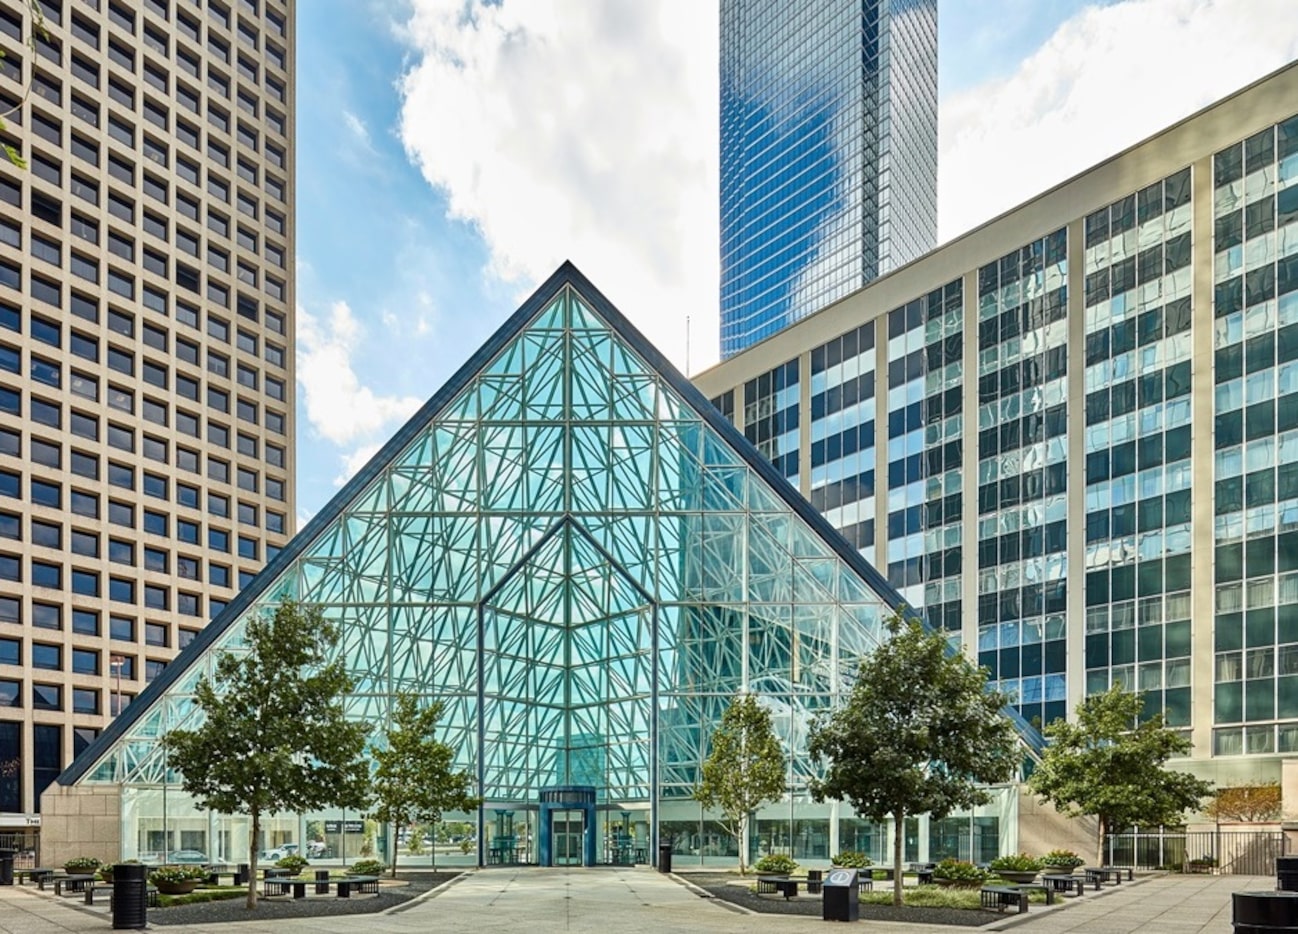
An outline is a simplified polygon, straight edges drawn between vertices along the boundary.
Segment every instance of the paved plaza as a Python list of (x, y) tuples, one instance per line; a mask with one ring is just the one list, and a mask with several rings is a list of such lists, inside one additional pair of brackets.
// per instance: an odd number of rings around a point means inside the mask
[[(614, 927), (621, 934), (771, 934), (829, 930), (815, 918), (747, 914), (700, 897), (690, 887), (646, 869), (527, 869), (491, 869), (471, 873), (445, 888), (384, 914), (245, 922), (218, 925), (151, 928), (177, 934), (282, 934), (286, 932), (404, 934), (434, 930), (451, 934), (582, 932), (605, 934)], [(994, 920), (982, 930), (1013, 930), (1022, 934), (1134, 934), (1228, 934), (1230, 930), (1230, 892), (1273, 889), (1274, 879), (1236, 876), (1160, 876), (1087, 895), (1062, 910), (1047, 911), (1034, 905), (1031, 914)], [(110, 930), (108, 914), (79, 909), (68, 899), (39, 894), (29, 887), (0, 887), (0, 934), (85, 934)], [(978, 929), (861, 922), (859, 927), (868, 930), (951, 934)]]

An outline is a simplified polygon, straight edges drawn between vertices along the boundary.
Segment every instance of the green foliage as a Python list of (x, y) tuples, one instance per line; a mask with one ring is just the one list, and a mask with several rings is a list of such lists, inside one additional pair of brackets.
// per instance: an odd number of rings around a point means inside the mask
[[(437, 739), (436, 734), (443, 707), (439, 701), (421, 707), (417, 695), (403, 694), (396, 698), (391, 722), (385, 734), (386, 744), (372, 748), (372, 756), (377, 764), (373, 785), (376, 803), (373, 815), (377, 820), (403, 827), (415, 822), (435, 825), (447, 810), (469, 811), (477, 807), (480, 801), (472, 794), (474, 779), (468, 770), (454, 770), (454, 750), (450, 745)], [(397, 855), (394, 847), (391, 871), (394, 877), (397, 869)]]
[(989, 863), (990, 870), (996, 871), (1003, 870), (1013, 872), (1033, 872), (1040, 871), (1044, 865), (1042, 860), (1024, 853), (1000, 856)]
[[(32, 17), (32, 30), (25, 43), (34, 54), (38, 52), (37, 37), (48, 39), (49, 35), (45, 25), (44, 13), (39, 0), (27, 0), (26, 4)], [(8, 161), (17, 168), (23, 169), (27, 168), (27, 162), (16, 148), (6, 142), (0, 141), (0, 149)], [(30, 93), (31, 86), (30, 82), (24, 88), (22, 96), (18, 102), (4, 111), (0, 111), (0, 132), (4, 131), (7, 125), (5, 118), (20, 110)], [(0, 60), (5, 57), (4, 49), (0, 49)]]
[[(425, 851), (424, 845), (425, 839), (425, 831), (421, 825), (415, 825), (410, 830), (407, 842), (407, 851), (412, 855), (422, 855)], [(434, 843), (433, 849), (435, 859), (436, 848)]]
[(309, 866), (309, 862), (305, 857), (295, 854), (289, 854), (279, 859), (275, 864), (278, 868), (287, 869), (295, 875), (299, 874), (304, 869)]
[(245, 895), (245, 890), (241, 887), (222, 886), (205, 888), (191, 893), (180, 895), (173, 895), (159, 894), (158, 899), (159, 907), (165, 908), (191, 904), (197, 904), (238, 898)]
[(863, 853), (856, 851), (844, 851), (833, 857), (831, 861), (832, 865), (860, 869), (870, 867), (873, 863), (871, 859)]
[(361, 860), (354, 862), (347, 871), (352, 875), (380, 875), (385, 871), (386, 867), (380, 860)]
[(987, 880), (989, 873), (966, 861), (949, 858), (938, 862), (933, 871), (934, 880), (942, 880), (960, 885), (980, 885)]
[(815, 758), (830, 760), (823, 778), (810, 784), (816, 800), (832, 799), (849, 801), (859, 816), (880, 822), (891, 817), (897, 828), (894, 852), (894, 905), (902, 905), (902, 843), (905, 816), (926, 813), (939, 820), (954, 811), (986, 803), (990, 797), (984, 785), (1007, 781), (1015, 775), (1020, 755), (1015, 728), (1002, 712), (1009, 700), (1008, 695), (987, 689), (985, 672), (973, 667), (962, 655), (950, 653), (944, 634), (925, 631), (919, 622), (897, 613), (886, 624), (891, 637), (862, 662), (848, 702), (812, 728), (808, 749)]
[(179, 883), (189, 881), (196, 881), (206, 879), (207, 871), (200, 866), (194, 865), (163, 865), (149, 872), (149, 881), (155, 883), (161, 882), (168, 883)]
[(760, 873), (788, 874), (796, 870), (799, 865), (792, 857), (782, 854), (769, 854), (761, 857), (754, 863), (753, 868)]
[(174, 730), (164, 738), (170, 766), (180, 773), (184, 790), (193, 796), (197, 808), (250, 816), (248, 907), (255, 909), (257, 857), (262, 815), (316, 811), (333, 807), (362, 810), (368, 803), (368, 763), (364, 755), (368, 726), (347, 719), (343, 702), (353, 683), (340, 659), (327, 660), (339, 630), (315, 607), (304, 607), (286, 599), (269, 618), (251, 617), (246, 624), (246, 649), (224, 651), (217, 659), (213, 675), (199, 678), (194, 698), (205, 719), (195, 730)]
[(98, 858), (90, 856), (78, 856), (65, 861), (64, 866), (65, 871), (73, 873), (97, 872), (102, 864)]
[(1071, 870), (1083, 864), (1084, 860), (1073, 851), (1065, 849), (1055, 849), (1044, 855), (1041, 860), (1045, 868), (1058, 868)]
[(692, 795), (704, 808), (720, 810), (722, 818), (718, 823), (739, 842), (739, 865), (741, 876), (746, 870), (743, 840), (752, 812), (765, 803), (779, 800), (786, 788), (786, 759), (773, 730), (770, 712), (759, 704), (753, 695), (744, 694), (735, 698), (727, 708), (721, 722), (711, 736), (711, 750), (701, 769), (701, 782)]
[(1186, 810), (1197, 809), (1202, 799), (1212, 792), (1212, 785), (1190, 774), (1163, 768), (1169, 758), (1188, 754), (1191, 742), (1166, 727), (1161, 713), (1139, 721), (1144, 705), (1142, 694), (1126, 692), (1118, 684), (1107, 692), (1088, 696), (1078, 708), (1076, 724), (1058, 719), (1044, 730), (1051, 741), (1027, 784), (1031, 791), (1069, 816), (1086, 815), (1098, 818), (1097, 862), (1102, 862), (1106, 835), (1116, 829), (1133, 825), (1154, 826), (1180, 823)]
[(1275, 821), (1281, 816), (1282, 796), (1280, 783), (1255, 783), (1218, 789), (1214, 797), (1203, 809), (1204, 815), (1211, 820), (1218, 821), (1254, 823)]
[[(976, 910), (981, 908), (979, 892), (957, 887), (926, 886), (908, 887), (904, 893), (904, 905), (912, 907), (922, 907)], [(860, 904), (889, 905), (893, 902), (891, 893), (883, 891), (860, 893)], [(1044, 892), (1030, 891), (1028, 900), (1033, 904), (1045, 902), (1046, 896)]]

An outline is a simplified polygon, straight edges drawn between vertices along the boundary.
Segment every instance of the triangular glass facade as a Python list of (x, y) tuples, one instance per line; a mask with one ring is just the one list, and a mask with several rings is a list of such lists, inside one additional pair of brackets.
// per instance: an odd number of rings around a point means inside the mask
[(220, 651), (239, 648), (247, 616), (265, 612), (286, 595), (319, 606), (341, 626), (340, 650), (357, 682), (349, 711), (377, 725), (386, 722), (393, 695), (412, 691), (446, 703), (443, 725), (461, 766), (478, 774), (486, 807), (533, 802), (546, 787), (592, 786), (601, 805), (656, 811), (661, 802), (690, 796), (712, 725), (738, 690), (753, 690), (773, 712), (789, 751), (793, 795), (805, 786), (804, 740), (811, 715), (831, 704), (861, 655), (874, 647), (894, 596), (861, 560), (574, 269), (565, 266), (377, 456), (60, 780), (159, 787), (168, 781), (158, 737), (199, 717), (190, 692)]

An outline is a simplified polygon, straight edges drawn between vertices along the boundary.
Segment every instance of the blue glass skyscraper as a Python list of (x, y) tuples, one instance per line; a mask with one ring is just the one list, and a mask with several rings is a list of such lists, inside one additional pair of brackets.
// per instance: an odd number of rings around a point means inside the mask
[(721, 204), (721, 353), (728, 357), (934, 247), (936, 235), (937, 103), (937, 0), (722, 0), (720, 32)]

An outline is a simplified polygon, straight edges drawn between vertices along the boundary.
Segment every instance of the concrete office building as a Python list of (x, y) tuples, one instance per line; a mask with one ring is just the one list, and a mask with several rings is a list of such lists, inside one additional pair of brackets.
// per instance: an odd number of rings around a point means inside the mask
[(284, 0), (102, 0), (96, 3), (42, 0), (43, 29), (36, 29), (26, 0), (0, 0), (0, 110), (6, 111), (4, 139), (29, 162), (25, 171), (0, 158), (0, 832), (38, 825), (41, 792), (130, 700), (145, 687), (287, 540), (293, 523), (293, 6)]
[(721, 352), (725, 358), (858, 289), (870, 280), (930, 250), (936, 244), (937, 108), (937, 0), (820, 0), (792, 3), (776, 0), (722, 0), (720, 30), (720, 94)]
[(1084, 696), (1120, 683), (1145, 692), (1147, 709), (1160, 710), (1195, 743), (1189, 767), (1217, 780), (1282, 778), (1282, 760), (1298, 750), (1298, 67), (1292, 64), (924, 256), (696, 378), (697, 384), (898, 590), (1015, 694), (1028, 720), (1069, 715)]

